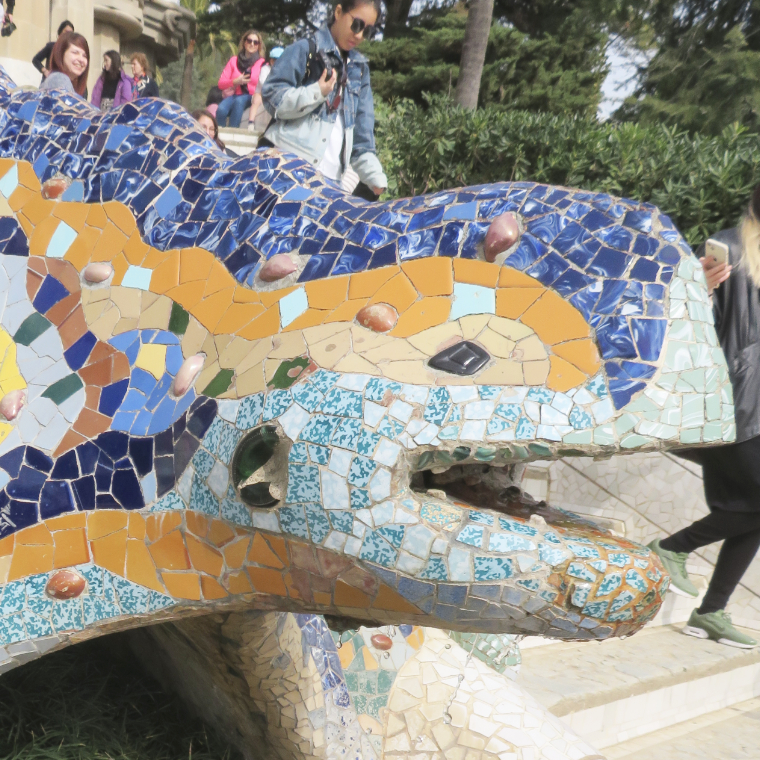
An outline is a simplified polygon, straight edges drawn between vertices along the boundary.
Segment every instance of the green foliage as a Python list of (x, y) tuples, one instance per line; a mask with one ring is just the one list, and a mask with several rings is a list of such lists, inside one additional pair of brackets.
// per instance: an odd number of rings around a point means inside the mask
[[(480, 105), (500, 104), (504, 107), (558, 113), (595, 114), (599, 101), (601, 84), (606, 74), (604, 51), (607, 36), (597, 28), (590, 26), (584, 14), (572, 13), (563, 21), (556, 36), (543, 34), (534, 38), (511, 27), (496, 24), (492, 26), (480, 92)], [(467, 15), (459, 5), (445, 14), (426, 15), (402, 35), (385, 40), (366, 43), (361, 50), (370, 58), (373, 90), (384, 99), (410, 98), (422, 104), (424, 93), (449, 93), (454, 91), (458, 74)]]
[(377, 134), (380, 155), (390, 179), (390, 192), (397, 195), (411, 195), (460, 186), (511, 180), (528, 180), (594, 190), (654, 203), (667, 213), (693, 246), (717, 230), (737, 223), (755, 186), (760, 180), (760, 138), (738, 125), (729, 126), (716, 136), (691, 135), (683, 130), (663, 125), (647, 127), (635, 124), (600, 124), (594, 118), (557, 116), (489, 107), (474, 112), (458, 108), (448, 98), (437, 96), (426, 109), (406, 100), (391, 106), (377, 104)]
[(631, 115), (644, 124), (666, 123), (709, 134), (718, 134), (727, 125), (737, 122), (756, 132), (760, 131), (760, 52), (750, 49), (739, 26), (735, 26), (726, 35), (722, 43), (713, 48), (707, 46), (666, 48), (653, 58), (645, 73), (645, 97), (629, 99), (620, 115)]
[[(213, 50), (206, 44), (201, 50), (196, 50), (193, 69), (193, 84), (191, 98), (191, 111), (205, 107), (208, 90), (217, 83), (222, 70), (228, 59), (227, 51)], [(161, 97), (179, 103), (184, 65), (184, 53), (178, 61), (172, 63), (162, 68)]]
[(202, 723), (188, 713), (176, 699), (161, 691), (156, 683), (141, 672), (122, 639), (117, 634), (50, 655), (4, 675), (0, 681), (0, 756), (6, 760), (188, 760), (236, 760), (240, 756), (219, 737), (207, 732)]
[(646, 0), (650, 6), (642, 32), (634, 38), (641, 48), (650, 51), (651, 62), (641, 69), (638, 89), (616, 114), (617, 118), (646, 124), (665, 123), (716, 136), (727, 125), (738, 122), (755, 132), (760, 131), (760, 6), (757, 0)]

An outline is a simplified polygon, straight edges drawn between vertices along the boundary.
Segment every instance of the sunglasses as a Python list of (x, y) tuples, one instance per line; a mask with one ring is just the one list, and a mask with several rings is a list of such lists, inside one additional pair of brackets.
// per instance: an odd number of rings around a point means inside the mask
[(245, 42), (251, 44), (258, 45), (260, 44), (260, 40), (252, 38), (248, 37), (250, 38), (246, 38)]
[(364, 40), (373, 37), (375, 32), (376, 27), (374, 25), (368, 24), (362, 19), (354, 17), (350, 12), (346, 11), (346, 12), (352, 19), (351, 30), (353, 34), (358, 35), (363, 33)]

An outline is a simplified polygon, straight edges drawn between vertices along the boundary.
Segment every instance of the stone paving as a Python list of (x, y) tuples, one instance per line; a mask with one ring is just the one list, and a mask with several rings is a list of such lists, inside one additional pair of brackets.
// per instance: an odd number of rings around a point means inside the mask
[(699, 718), (676, 725), (606, 750), (608, 760), (755, 760), (760, 756), (760, 698), (756, 698)]

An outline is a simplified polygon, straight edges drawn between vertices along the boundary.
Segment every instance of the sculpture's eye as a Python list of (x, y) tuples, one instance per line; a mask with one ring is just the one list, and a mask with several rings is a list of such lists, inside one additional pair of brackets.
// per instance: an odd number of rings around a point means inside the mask
[(441, 351), (430, 359), (428, 363), (433, 368), (454, 374), (466, 376), (474, 374), (484, 367), (490, 359), (489, 354), (482, 348), (476, 344), (468, 341), (463, 341)]
[(280, 441), (275, 426), (264, 426), (251, 432), (241, 440), (236, 449), (232, 461), (232, 479), (241, 499), (246, 505), (257, 508), (271, 507), (278, 503), (282, 496), (281, 487), (273, 481), (273, 473), (276, 457), (276, 450)]

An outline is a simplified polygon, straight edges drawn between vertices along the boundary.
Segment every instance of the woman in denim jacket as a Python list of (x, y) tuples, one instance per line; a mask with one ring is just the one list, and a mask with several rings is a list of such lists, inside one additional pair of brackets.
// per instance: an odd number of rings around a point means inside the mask
[(380, 12), (379, 0), (342, 0), (335, 8), (331, 22), (316, 32), (315, 40), (318, 53), (331, 54), (334, 60), (343, 60), (342, 70), (339, 75), (336, 66), (328, 79), (326, 68), (317, 82), (304, 84), (310, 45), (306, 38), (289, 46), (278, 60), (262, 87), (262, 98), (265, 107), (274, 118), (261, 144), (270, 144), (284, 151), (294, 152), (307, 160), (328, 178), (339, 181), (350, 164), (359, 177), (378, 196), (387, 188), (387, 179), (375, 152), (374, 131), (374, 107), (367, 59), (355, 49), (365, 37), (371, 37)]

